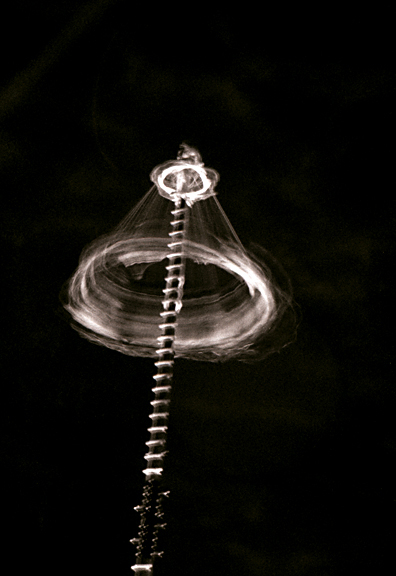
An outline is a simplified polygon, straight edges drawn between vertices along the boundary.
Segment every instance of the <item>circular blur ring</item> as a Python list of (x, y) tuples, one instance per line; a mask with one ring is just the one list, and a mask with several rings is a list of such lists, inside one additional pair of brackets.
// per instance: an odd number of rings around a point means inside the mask
[[(190, 207), (197, 201), (205, 199), (215, 194), (213, 189), (219, 178), (218, 174), (215, 170), (204, 168), (202, 164), (196, 165), (183, 161), (177, 160), (164, 163), (154, 169), (150, 175), (151, 180), (157, 185), (159, 194), (166, 198), (176, 202), (178, 198), (183, 198)], [(182, 190), (178, 190), (165, 184), (165, 180), (169, 175), (181, 173), (186, 170), (190, 171), (192, 170), (196, 172), (202, 183), (201, 189), (188, 191)], [(198, 181), (194, 179), (194, 185)]]

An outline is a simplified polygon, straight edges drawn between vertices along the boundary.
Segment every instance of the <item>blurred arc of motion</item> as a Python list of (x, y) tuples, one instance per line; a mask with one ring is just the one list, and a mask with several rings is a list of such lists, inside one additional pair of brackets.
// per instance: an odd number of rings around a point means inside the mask
[(175, 356), (192, 360), (223, 361), (235, 358), (247, 361), (261, 359), (287, 345), (294, 339), (295, 319), (290, 284), (284, 271), (266, 251), (257, 245), (253, 251), (244, 248), (221, 206), (214, 189), (219, 177), (217, 171), (204, 167), (199, 155), (167, 162), (156, 167), (150, 175), (154, 185), (111, 233), (95, 240), (83, 251), (78, 268), (65, 287), (63, 294), (64, 307), (70, 315), (72, 324), (82, 336), (91, 341), (132, 356), (156, 357), (158, 345), (158, 321), (164, 297), (164, 281), (170, 246), (170, 224), (175, 204), (172, 195), (184, 173), (189, 175), (188, 193), (184, 194), (188, 207), (188, 217), (181, 256), (184, 260), (183, 297), (177, 320), (177, 337), (175, 341)]

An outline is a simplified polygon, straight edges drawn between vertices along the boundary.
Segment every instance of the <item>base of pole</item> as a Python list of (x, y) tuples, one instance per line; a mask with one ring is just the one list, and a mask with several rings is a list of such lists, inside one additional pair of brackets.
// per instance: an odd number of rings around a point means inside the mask
[(135, 564), (135, 565), (130, 568), (137, 574), (137, 575), (142, 574), (145, 576), (150, 576), (152, 573), (153, 564)]

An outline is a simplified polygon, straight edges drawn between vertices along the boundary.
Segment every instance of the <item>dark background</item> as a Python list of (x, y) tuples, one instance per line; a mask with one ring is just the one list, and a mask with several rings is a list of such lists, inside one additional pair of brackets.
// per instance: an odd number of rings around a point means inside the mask
[(61, 287), (74, 270), (83, 246), (112, 228), (148, 190), (150, 169), (175, 155), (183, 139), (198, 147), (206, 164), (220, 171), (218, 198), (244, 244), (259, 243), (283, 264), (291, 280), (301, 320), (296, 343), (256, 365), (177, 362), (170, 423), (169, 450), (165, 480), (172, 493), (166, 509), (168, 526), (161, 543), (166, 552), (155, 574), (291, 575), (333, 576), (355, 573), (381, 574), (389, 561), (394, 564), (395, 480), (394, 383), (392, 365), (394, 342), (394, 292), (391, 279), (394, 261), (394, 195), (395, 73), (390, 12), (318, 12), (261, 7), (256, 13), (244, 5), (230, 12), (199, 6), (139, 6), (125, 1), (14, 3), (3, 23), (0, 104), (0, 163), (2, 187), (2, 322), (4, 369), (2, 384), (2, 526), (6, 533), (4, 565), (12, 559), (12, 574), (129, 574), (135, 552), (128, 540), (137, 535), (138, 518), (132, 507), (140, 503), (153, 361), (128, 357), (83, 341), (64, 321), (58, 297)]

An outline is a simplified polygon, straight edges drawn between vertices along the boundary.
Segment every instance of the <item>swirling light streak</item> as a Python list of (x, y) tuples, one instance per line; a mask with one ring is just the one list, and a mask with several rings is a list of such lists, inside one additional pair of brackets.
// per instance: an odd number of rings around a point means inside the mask
[[(188, 273), (179, 280), (184, 284), (185, 279), (194, 289), (184, 291), (183, 304), (177, 302), (178, 324), (177, 338), (174, 344), (175, 356), (190, 359), (215, 361), (235, 358), (248, 360), (262, 357), (289, 342), (289, 335), (277, 336), (274, 346), (268, 340), (283, 322), (286, 311), (291, 311), (291, 295), (279, 287), (263, 256), (248, 252), (242, 245), (217, 199), (214, 187), (219, 178), (217, 171), (204, 167), (198, 152), (186, 146), (187, 153), (176, 160), (167, 162), (155, 168), (150, 175), (156, 186), (149, 191), (136, 208), (124, 220), (114, 232), (93, 242), (82, 254), (78, 268), (69, 282), (65, 307), (72, 317), (74, 326), (82, 335), (90, 340), (129, 355), (155, 357), (157, 346), (158, 316), (163, 298), (161, 291), (155, 292), (145, 279), (158, 264), (166, 261), (170, 250), (176, 255), (168, 229), (173, 206), (181, 199), (187, 203), (189, 224), (182, 250), (183, 256), (196, 274), (192, 281)], [(220, 283), (212, 275), (214, 268), (225, 272), (229, 276)], [(174, 225), (175, 248), (178, 243), (177, 214)], [(165, 270), (165, 265), (158, 277), (158, 287), (164, 282)]]
[[(191, 359), (217, 360), (254, 355), (255, 346), (280, 318), (289, 300), (284, 293), (275, 285), (265, 264), (236, 245), (231, 247), (224, 245), (222, 254), (205, 245), (185, 240), (183, 253), (193, 262), (205, 265), (212, 264), (231, 274), (239, 281), (228, 293), (222, 294), (220, 290), (213, 294), (189, 299), (187, 294), (178, 320), (178, 336), (175, 346), (176, 357)], [(83, 258), (69, 285), (69, 301), (66, 307), (77, 324), (80, 331), (87, 338), (129, 355), (155, 356), (157, 345), (156, 331), (161, 300), (161, 296), (139, 293), (126, 286), (118, 265), (127, 270), (137, 264), (152, 264), (165, 260), (168, 252), (167, 240), (159, 238), (130, 238), (95, 246)]]

